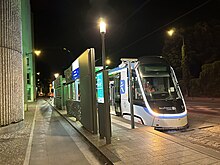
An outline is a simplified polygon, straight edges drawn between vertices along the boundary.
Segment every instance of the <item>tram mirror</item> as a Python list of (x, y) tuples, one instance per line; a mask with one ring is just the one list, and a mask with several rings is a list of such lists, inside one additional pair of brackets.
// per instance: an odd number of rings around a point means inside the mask
[(175, 92), (174, 87), (170, 87), (170, 92)]

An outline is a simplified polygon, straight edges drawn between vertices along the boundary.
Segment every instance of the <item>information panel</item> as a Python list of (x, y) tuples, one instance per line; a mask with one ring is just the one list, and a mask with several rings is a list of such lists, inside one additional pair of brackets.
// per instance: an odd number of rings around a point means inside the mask
[(99, 74), (98, 72), (96, 79), (97, 77), (97, 85), (96, 83), (97, 91), (97, 95), (98, 103), (104, 103), (104, 91), (103, 78), (103, 74), (101, 71)]

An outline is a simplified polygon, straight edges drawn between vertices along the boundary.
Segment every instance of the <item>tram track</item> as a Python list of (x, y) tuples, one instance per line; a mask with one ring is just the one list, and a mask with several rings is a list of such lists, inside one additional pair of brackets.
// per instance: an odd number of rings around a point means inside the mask
[(198, 102), (193, 101), (195, 102), (187, 102), (188, 116), (189, 128), (186, 129), (173, 132), (166, 132), (167, 134), (192, 142), (208, 148), (211, 148), (215, 150), (220, 151), (220, 111), (219, 106), (220, 108), (220, 103), (214, 103), (206, 101), (207, 102), (202, 102), (196, 101)]

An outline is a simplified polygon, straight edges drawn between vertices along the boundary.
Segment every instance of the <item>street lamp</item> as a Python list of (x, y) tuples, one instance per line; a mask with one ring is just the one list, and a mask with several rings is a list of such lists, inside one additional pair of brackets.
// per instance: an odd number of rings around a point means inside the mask
[(173, 28), (169, 30), (168, 29), (167, 33), (169, 36), (173, 36), (174, 32), (175, 34), (175, 29)]
[(105, 127), (104, 134), (106, 138), (106, 143), (109, 144), (111, 143), (111, 124), (110, 113), (109, 98), (109, 94), (108, 89), (109, 91), (108, 84), (108, 72), (106, 70), (106, 65), (105, 48), (105, 40), (106, 28), (106, 24), (104, 20), (105, 19), (100, 18), (100, 20), (99, 24), (101, 37), (102, 43), (102, 56), (103, 74), (103, 87), (104, 93), (103, 91), (104, 99), (104, 112), (102, 117), (104, 118), (104, 123), (103, 123)]
[[(182, 59), (186, 58), (185, 57), (185, 47), (184, 36), (179, 34), (180, 38), (181, 36), (182, 42), (181, 51)], [(175, 28), (171, 28), (171, 29), (167, 31), (167, 33), (171, 38), (173, 36), (176, 31), (176, 29)]]
[(110, 59), (106, 59), (106, 64), (109, 65), (111, 64), (111, 60)]
[(41, 54), (41, 50), (35, 50), (32, 52), (27, 52), (26, 55), (27, 56), (30, 54), (36, 54), (34, 55), (39, 56)]
[(63, 50), (69, 53), (72, 52), (70, 50), (65, 47), (64, 46)]
[[(184, 37), (183, 35), (178, 33), (182, 40), (181, 53), (181, 61), (182, 77), (183, 81), (186, 94), (187, 97), (188, 95), (188, 80), (187, 80), (189, 75), (188, 72), (189, 74), (189, 70), (186, 64), (186, 60), (185, 47), (185, 42)], [(167, 33), (171, 38), (173, 35), (176, 31), (176, 29), (175, 28), (171, 28), (171, 29), (167, 31)]]
[(102, 60), (103, 70), (107, 69), (106, 68), (105, 60), (106, 62), (105, 57), (105, 39), (106, 29), (106, 25), (105, 21), (101, 18), (100, 21), (100, 25), (99, 23), (100, 27), (100, 31), (102, 43)]
[(41, 54), (41, 50), (36, 50), (33, 52), (37, 55), (35, 56), (39, 56)]
[(56, 78), (58, 78), (59, 77), (59, 73), (55, 73), (54, 76)]

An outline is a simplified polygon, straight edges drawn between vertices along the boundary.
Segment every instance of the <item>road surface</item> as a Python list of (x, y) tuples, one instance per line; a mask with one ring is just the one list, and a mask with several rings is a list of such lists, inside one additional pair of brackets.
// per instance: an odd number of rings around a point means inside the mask
[(220, 102), (214, 102), (206, 100), (207, 101), (188, 101), (186, 102), (188, 111), (188, 116), (189, 128), (183, 131), (174, 131), (166, 132), (174, 136), (179, 137), (197, 144), (214, 149), (220, 151)]

